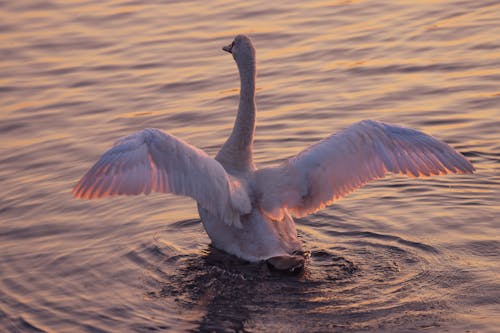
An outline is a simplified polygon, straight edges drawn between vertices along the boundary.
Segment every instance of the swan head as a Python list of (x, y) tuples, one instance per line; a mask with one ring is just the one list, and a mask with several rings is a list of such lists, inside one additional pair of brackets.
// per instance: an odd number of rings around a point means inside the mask
[(222, 48), (225, 51), (231, 53), (237, 64), (241, 64), (250, 62), (253, 63), (255, 62), (255, 49), (250, 38), (248, 36), (240, 34), (236, 36), (232, 43)]

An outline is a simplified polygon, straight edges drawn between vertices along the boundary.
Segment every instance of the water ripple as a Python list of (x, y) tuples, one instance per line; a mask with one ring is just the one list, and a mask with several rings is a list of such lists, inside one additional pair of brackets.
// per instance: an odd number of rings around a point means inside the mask
[[(498, 1), (419, 2), (293, 1), (214, 1), (127, 2), (0, 1), (1, 30), (0, 127), (0, 331), (85, 331), (94, 332), (165, 331), (424, 331), (496, 331), (499, 299), (498, 238), (500, 172), (498, 31), (500, 22)], [(449, 143), (471, 160), (477, 171), (475, 175), (413, 179), (394, 177), (371, 183), (319, 213), (297, 221), (300, 238), (310, 255), (302, 275), (281, 276), (263, 264), (248, 264), (211, 248), (197, 215), (196, 207), (192, 200), (166, 195), (79, 202), (71, 197), (71, 188), (79, 178), (116, 139), (146, 127), (159, 127), (215, 155), (231, 131), (238, 102), (239, 83), (237, 70), (230, 56), (220, 50), (238, 33), (249, 33), (256, 43), (258, 68), (257, 103), (259, 109), (254, 157), (260, 167), (275, 165), (309, 145), (363, 118), (375, 119), (417, 128)]]

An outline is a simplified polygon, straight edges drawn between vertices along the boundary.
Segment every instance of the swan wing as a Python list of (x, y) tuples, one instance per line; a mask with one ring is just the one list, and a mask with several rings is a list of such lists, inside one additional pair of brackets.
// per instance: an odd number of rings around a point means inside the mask
[(218, 162), (199, 149), (173, 136), (156, 129), (145, 129), (141, 131), (123, 138), (116, 142), (114, 146), (102, 155), (95, 165), (86, 173), (73, 189), (74, 197), (90, 199), (118, 195), (129, 195), (148, 194), (153, 191), (157, 192), (170, 193), (192, 197), (203, 207), (229, 224), (239, 224), (239, 215), (249, 213), (251, 209), (250, 200), (246, 191), (237, 180), (229, 176)]
[(284, 208), (290, 210), (297, 216), (303, 216), (316, 211), (362, 186), (369, 181), (384, 177), (387, 172), (417, 177), (453, 173), (471, 173), (475, 170), (470, 162), (447, 144), (419, 131), (407, 128), (374, 121), (366, 120), (355, 124), (313, 145), (285, 162), (280, 167), (263, 169), (257, 172), (255, 180), (258, 193), (260, 207), (266, 215), (281, 220)]

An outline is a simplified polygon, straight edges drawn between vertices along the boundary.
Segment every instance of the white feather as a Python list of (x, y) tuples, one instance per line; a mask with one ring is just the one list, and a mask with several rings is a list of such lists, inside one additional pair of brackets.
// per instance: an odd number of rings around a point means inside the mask
[(316, 211), (360, 187), (369, 181), (383, 177), (387, 172), (417, 177), (453, 173), (471, 173), (474, 169), (468, 160), (445, 143), (416, 130), (369, 120), (365, 120), (355, 124), (319, 142), (277, 167), (258, 170), (255, 175), (255, 181), (261, 208), (265, 214), (275, 219), (282, 219), (283, 209), (289, 209), (297, 216), (303, 216)]
[(76, 185), (73, 190), (75, 196), (89, 199), (117, 195), (128, 195), (147, 194), (152, 191), (177, 194), (189, 196), (196, 200), (201, 206), (228, 224), (240, 225), (239, 216), (250, 212), (251, 208), (250, 200), (245, 190), (237, 180), (230, 178), (221, 165), (201, 150), (157, 129), (145, 129), (139, 132), (123, 138), (104, 154)]

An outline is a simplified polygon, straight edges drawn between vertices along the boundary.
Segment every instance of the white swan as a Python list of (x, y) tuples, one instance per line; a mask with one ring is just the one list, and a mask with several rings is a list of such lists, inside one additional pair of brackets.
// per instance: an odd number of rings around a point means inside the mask
[[(361, 121), (315, 144), (276, 167), (257, 170), (252, 159), (252, 149), (255, 124), (255, 83), (256, 75), (255, 50), (248, 36), (239, 35), (224, 50), (232, 54), (238, 67), (241, 83), (239, 107), (233, 131), (215, 158), (175, 137), (156, 129), (146, 129), (121, 139), (89, 170), (73, 189), (73, 193), (76, 197), (89, 199), (117, 195), (128, 195), (147, 194), (152, 191), (190, 196), (197, 201), (200, 215), (205, 228), (214, 246), (248, 261), (258, 261), (271, 258), (293, 258), (293, 253), (302, 250), (291, 214), (302, 216), (312, 213), (353, 191), (369, 181), (383, 177), (387, 172), (418, 177), (451, 173), (472, 173), (474, 169), (470, 162), (448, 145), (420, 131), (369, 120)], [(285, 269), (295, 264), (287, 264), (285, 259)]]

